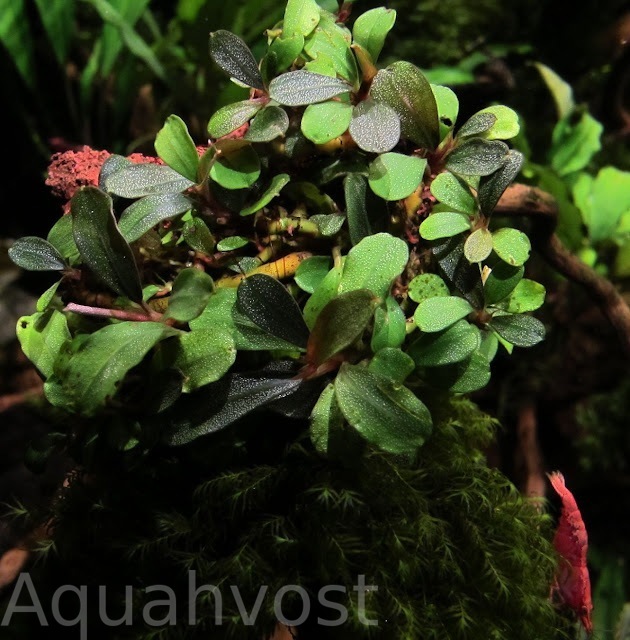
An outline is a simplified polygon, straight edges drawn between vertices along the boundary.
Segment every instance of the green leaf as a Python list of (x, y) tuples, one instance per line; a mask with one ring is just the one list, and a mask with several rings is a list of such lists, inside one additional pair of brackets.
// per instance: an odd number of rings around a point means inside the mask
[(492, 269), (485, 282), (484, 287), (484, 298), (487, 305), (492, 305), (506, 298), (516, 287), (523, 277), (524, 273), (524, 266), (513, 266), (505, 262), (498, 262)]
[(451, 172), (464, 175), (484, 176), (493, 173), (502, 166), (509, 151), (506, 144), (498, 140), (488, 141), (478, 138), (472, 138), (459, 145), (447, 156), (446, 167)]
[(573, 112), (575, 105), (571, 86), (550, 68), (539, 62), (534, 62), (534, 66), (537, 68), (554, 99), (559, 120), (568, 116)]
[(464, 255), (464, 243), (459, 235), (439, 241), (435, 241), (432, 250), (441, 271), (451, 286), (461, 293), (464, 298), (475, 308), (481, 308), (483, 304), (483, 291), (481, 275), (478, 265), (471, 264)]
[(334, 383), (337, 401), (345, 418), (367, 441), (384, 451), (395, 454), (413, 455), (429, 436), (432, 430), (432, 418), (426, 406), (407, 388), (362, 367), (344, 363), (341, 367)]
[(247, 317), (261, 329), (271, 335), (302, 348), (306, 346), (309, 336), (309, 332), (296, 301), (289, 293), (284, 285), (277, 280), (269, 276), (260, 274), (255, 274), (244, 279), (239, 286), (237, 292), (237, 305), (238, 311)]
[(543, 340), (545, 336), (545, 328), (542, 322), (532, 316), (520, 315), (496, 315), (492, 319), (488, 325), (502, 338), (515, 346), (524, 347), (530, 347), (537, 344)]
[(385, 103), (395, 110), (400, 118), (402, 135), (411, 140), (419, 146), (431, 149), (435, 148), (439, 141), (439, 124), (437, 107), (434, 95), (429, 82), (418, 68), (409, 62), (400, 61), (394, 63), (385, 69), (381, 69), (374, 79), (371, 89), (371, 95), (374, 100)]
[(439, 122), (439, 137), (441, 141), (452, 131), (455, 125), (459, 111), (459, 101), (455, 92), (445, 86), (431, 84), (431, 88), (435, 98)]
[(444, 171), (436, 176), (436, 177), (431, 183), (431, 194), (441, 203), (456, 211), (471, 214), (476, 213), (476, 206), (475, 199), (466, 183), (456, 176), (448, 171)]
[(250, 123), (249, 128), (243, 139), (253, 142), (268, 142), (285, 135), (289, 125), (289, 118), (285, 110), (278, 106), (270, 105), (259, 111)]
[(303, 50), (304, 46), (304, 36), (300, 34), (295, 34), (289, 37), (284, 36), (274, 39), (268, 50), (267, 61), (273, 59), (273, 76), (274, 76), (290, 67)]
[(47, 310), (53, 301), (57, 292), (58, 288), (62, 281), (63, 280), (59, 280), (48, 288), (38, 299), (36, 305), (36, 311), (43, 312)]
[(544, 302), (546, 293), (545, 287), (540, 283), (527, 279), (521, 279), (509, 296), (502, 302), (501, 308), (510, 313), (518, 314), (533, 311), (541, 307)]
[(185, 268), (179, 272), (173, 284), (172, 291), (167, 309), (164, 315), (164, 319), (170, 318), (182, 323), (188, 322), (196, 318), (202, 313), (214, 290), (214, 284), (212, 278), (206, 273), (195, 268)]
[(522, 232), (516, 229), (508, 228), (503, 228), (493, 233), (493, 246), (494, 250), (501, 259), (513, 266), (522, 266), (527, 260), (531, 250), (531, 244), (528, 237)]
[(377, 102), (368, 98), (355, 106), (352, 112), (352, 119), (349, 125), (349, 133), (360, 149), (370, 153), (385, 153), (394, 148), (399, 142), (401, 130), (400, 120), (396, 111), (386, 104)]
[(180, 193), (165, 193), (145, 197), (138, 200), (124, 210), (118, 223), (120, 231), (127, 242), (134, 242), (159, 223), (182, 214), (191, 209), (192, 205), (191, 201)]
[(493, 249), (493, 234), (485, 228), (479, 228), (469, 235), (464, 244), (464, 254), (467, 260), (472, 263), (479, 263), (485, 260), (489, 256)]
[(313, 294), (308, 300), (304, 308), (304, 318), (309, 329), (313, 327), (320, 312), (337, 294), (342, 275), (343, 267), (340, 265), (335, 265), (328, 273), (317, 286)]
[(505, 140), (513, 138), (518, 135), (520, 128), (518, 115), (515, 111), (508, 107), (503, 105), (496, 105), (480, 110), (477, 115), (491, 114), (495, 116), (496, 120), (494, 124), (488, 129), (481, 133), (482, 137), (488, 140)]
[(426, 273), (414, 277), (408, 286), (408, 296), (415, 302), (420, 303), (427, 299), (442, 296), (449, 296), (450, 292), (448, 287), (442, 278), (436, 274)]
[(432, 213), (420, 224), (419, 231), (421, 237), (427, 240), (432, 240), (450, 237), (457, 235), (465, 231), (469, 231), (471, 224), (469, 215), (465, 213), (453, 212), (443, 212)]
[(219, 156), (217, 161), (213, 164), (210, 170), (210, 177), (221, 186), (227, 189), (243, 189), (251, 187), (259, 178), (261, 170), (260, 160), (255, 150), (248, 144), (244, 146), (238, 146), (224, 150)]
[(138, 270), (132, 250), (118, 229), (114, 216), (111, 198), (105, 193), (94, 187), (88, 186), (78, 190), (71, 200), (71, 210), (74, 239), (84, 262), (92, 271), (96, 277), (118, 294), (126, 297), (135, 302), (142, 302), (142, 290)]
[(329, 271), (331, 266), (331, 261), (329, 257), (325, 256), (313, 256), (301, 262), (297, 269), (294, 279), (297, 285), (304, 291), (312, 295), (315, 290), (321, 283)]
[(332, 237), (338, 233), (346, 220), (344, 216), (336, 214), (324, 214), (320, 215), (314, 215), (309, 218), (309, 220), (317, 225), (321, 235), (327, 237)]
[(370, 55), (373, 63), (376, 63), (383, 47), (387, 35), (394, 25), (396, 18), (396, 10), (380, 7), (365, 12), (359, 16), (354, 23), (352, 33), (354, 42), (362, 46)]
[(348, 173), (343, 182), (346, 207), (346, 213), (351, 243), (354, 245), (358, 244), (363, 238), (369, 236), (372, 232), (367, 210), (366, 202), (367, 184), (365, 177), (360, 174), (354, 173)]
[(499, 342), (496, 334), (489, 330), (481, 332), (481, 345), (478, 352), (480, 354), (489, 362), (493, 360), (497, 351)]
[(231, 332), (224, 327), (212, 327), (214, 328), (188, 332), (182, 334), (177, 342), (177, 353), (174, 362), (174, 366), (181, 371), (184, 376), (182, 387), (183, 393), (189, 393), (199, 388), (222, 378), (234, 363), (236, 356), (236, 350)]
[(269, 94), (272, 99), (283, 105), (290, 106), (299, 106), (322, 102), (341, 94), (350, 91), (351, 87), (343, 80), (302, 70), (283, 73), (272, 80), (269, 86)]
[(200, 218), (195, 216), (191, 220), (187, 220), (184, 225), (182, 232), (182, 236), (186, 243), (194, 250), (202, 253), (211, 254), (215, 246), (215, 241), (213, 236), (205, 222)]
[(234, 326), (232, 315), (232, 310), (236, 302), (237, 294), (237, 290), (233, 288), (216, 288), (202, 313), (188, 324), (192, 331), (198, 331), (203, 329), (222, 328), (233, 330)]
[(387, 378), (396, 384), (402, 384), (405, 380), (415, 369), (415, 363), (408, 355), (404, 353), (398, 348), (387, 347), (378, 351), (374, 357), (369, 363), (368, 370), (376, 374)]
[(22, 317), (17, 321), (17, 337), (23, 352), (46, 379), (53, 374), (54, 364), (62, 348), (71, 338), (65, 314), (53, 309)]
[(8, 251), (8, 256), (15, 264), (28, 271), (53, 271), (57, 270), (61, 271), (65, 269), (67, 265), (62, 256), (52, 244), (45, 239), (34, 236), (26, 236), (15, 241)]
[(113, 154), (108, 157), (102, 165), (99, 174), (98, 183), (98, 187), (106, 192), (106, 180), (112, 175), (118, 171), (126, 167), (132, 166), (135, 164), (125, 157), (117, 154)]
[(105, 190), (115, 195), (130, 199), (134, 199), (149, 195), (182, 192), (195, 184), (167, 166), (159, 165), (152, 163), (132, 164), (124, 167), (108, 176), (105, 180)]
[(338, 291), (340, 293), (361, 289), (368, 289), (378, 298), (385, 300), (393, 282), (403, 271), (409, 258), (409, 252), (406, 242), (387, 233), (380, 233), (366, 237), (350, 250), (346, 259)]
[(250, 242), (247, 238), (240, 236), (231, 236), (226, 238), (225, 238), (218, 243), (216, 247), (218, 251), (224, 252), (236, 250), (245, 246)]
[(270, 203), (273, 199), (279, 195), (281, 191), (290, 181), (290, 176), (287, 174), (278, 174), (273, 178), (271, 183), (262, 195), (255, 203), (241, 210), (240, 215), (245, 216), (255, 213)]
[(208, 124), (208, 133), (213, 138), (219, 138), (233, 132), (251, 119), (263, 108), (263, 104), (257, 101), (251, 100), (245, 100), (229, 104), (224, 106), (214, 113)]
[(55, 372), (45, 385), (45, 394), (52, 404), (86, 415), (93, 415), (99, 411), (109, 398), (114, 396), (119, 385), (129, 370), (138, 365), (153, 346), (160, 340), (178, 333), (160, 322), (121, 322), (100, 329), (87, 336), (61, 364), (55, 367)]
[(62, 67), (67, 61), (67, 59), (75, 32), (75, 2), (64, 0), (35, 0), (39, 15), (58, 63)]
[(335, 101), (330, 101), (309, 105), (304, 112), (301, 122), (301, 130), (305, 137), (316, 144), (324, 144), (335, 138), (340, 136), (347, 130), (351, 120), (353, 110), (352, 105), (346, 103)]
[(361, 336), (371, 319), (378, 301), (368, 289), (359, 289), (342, 294), (332, 299), (322, 310), (318, 316), (308, 340), (307, 351), (307, 359), (309, 363), (318, 366), (351, 345)]
[(419, 329), (424, 332), (433, 333), (441, 331), (451, 326), (466, 316), (473, 311), (472, 307), (465, 299), (454, 296), (439, 296), (421, 301), (414, 313), (414, 319)]
[(185, 124), (181, 118), (176, 115), (169, 115), (162, 129), (158, 132), (155, 142), (155, 149), (159, 157), (174, 170), (183, 176), (194, 182), (197, 180), (197, 171), (199, 163), (199, 156), (194, 142), (191, 137)]
[(385, 299), (385, 304), (380, 306), (375, 310), (374, 319), (374, 327), (371, 342), (371, 350), (376, 353), (383, 349), (400, 347), (404, 342), (406, 335), (406, 319), (404, 313), (394, 297), (390, 295)]
[(461, 139), (472, 136), (478, 135), (487, 131), (490, 130), (497, 121), (497, 117), (493, 113), (485, 112), (478, 112), (469, 118), (465, 124), (460, 128), (457, 134), (457, 138)]
[(434, 367), (457, 363), (467, 359), (471, 354), (479, 348), (481, 341), (479, 330), (463, 318), (444, 331), (436, 333), (424, 333), (409, 346), (408, 355), (413, 358), (417, 366), (428, 367)]
[(425, 375), (427, 380), (432, 386), (448, 390), (452, 393), (471, 393), (485, 387), (490, 380), (491, 374), (489, 360), (481, 353), (477, 351), (464, 361), (451, 365), (427, 369)]
[(8, 52), (13, 63), (24, 81), (29, 87), (33, 88), (36, 80), (34, 52), (33, 47), (34, 40), (29, 28), (29, 19), (26, 5), (24, 0), (5, 0), (2, 4), (0, 16), (0, 42)]
[(590, 239), (594, 242), (598, 242), (612, 238), (619, 223), (624, 213), (630, 209), (630, 172), (621, 171), (614, 167), (608, 166), (600, 170), (594, 179), (586, 174), (579, 176), (573, 187), (572, 191), (575, 201), (581, 212), (583, 220), (588, 229)]
[(603, 132), (603, 125), (593, 118), (588, 112), (584, 112), (576, 123), (572, 114), (559, 121), (554, 128), (552, 135), (552, 144), (549, 154), (549, 162), (551, 166), (560, 176), (564, 176), (586, 167), (594, 156), (601, 148), (601, 136)]
[(422, 182), (427, 164), (427, 160), (413, 156), (409, 156), (393, 152), (389, 152), (379, 156), (369, 165), (369, 184), (373, 191), (383, 199), (391, 201), (405, 198), (415, 191)]
[(50, 230), (47, 237), (48, 242), (54, 246), (61, 256), (71, 264), (75, 264), (80, 257), (80, 254), (75, 242), (72, 230), (72, 216), (68, 215), (61, 216)]
[(218, 66), (230, 76), (247, 86), (263, 90), (264, 86), (257, 63), (252, 53), (243, 40), (231, 32), (224, 30), (218, 30), (210, 33), (209, 46), (210, 55)]
[(335, 449), (341, 449), (343, 437), (344, 418), (337, 402), (333, 385), (329, 384), (321, 394), (310, 415), (310, 438), (316, 450), (323, 455), (335, 454)]
[(284, 37), (289, 38), (295, 35), (306, 37), (313, 31), (320, 21), (320, 9), (315, 0), (288, 0), (286, 6), (282, 28)]
[(493, 211), (507, 187), (509, 186), (518, 174), (524, 161), (524, 157), (521, 152), (514, 150), (510, 150), (506, 156), (501, 167), (489, 176), (482, 177), (479, 184), (478, 197), (481, 211), (483, 215), (489, 216)]

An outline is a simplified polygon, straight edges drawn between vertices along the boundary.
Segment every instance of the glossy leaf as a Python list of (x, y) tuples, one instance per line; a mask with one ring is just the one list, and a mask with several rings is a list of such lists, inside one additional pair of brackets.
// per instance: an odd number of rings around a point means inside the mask
[(372, 190), (383, 199), (391, 201), (405, 198), (415, 191), (422, 182), (428, 160), (393, 152), (389, 152), (378, 156), (369, 166), (369, 183)]
[(342, 293), (359, 289), (367, 289), (380, 299), (385, 301), (393, 282), (403, 271), (409, 258), (409, 250), (405, 242), (386, 233), (380, 233), (366, 237), (350, 250), (346, 258), (338, 291)]
[(527, 260), (531, 250), (531, 244), (529, 238), (522, 232), (516, 229), (510, 228), (503, 228), (493, 233), (493, 246), (494, 250), (501, 259), (513, 266), (522, 266)]
[(603, 125), (591, 116), (588, 112), (584, 112), (576, 123), (572, 114), (559, 121), (554, 128), (552, 135), (552, 146), (549, 153), (549, 162), (551, 166), (560, 176), (564, 176), (586, 167), (594, 156), (601, 148), (601, 138), (603, 131)]
[(349, 125), (349, 132), (359, 148), (370, 153), (385, 153), (394, 148), (399, 142), (401, 130), (400, 120), (397, 113), (392, 108), (385, 104), (366, 99), (355, 106), (352, 112), (352, 119)]
[(282, 283), (272, 277), (260, 274), (256, 274), (245, 278), (238, 288), (237, 295), (237, 306), (238, 310), (264, 331), (299, 347), (305, 347), (309, 336), (309, 330), (305, 323), (298, 305)]
[(431, 84), (431, 88), (435, 97), (439, 122), (439, 137), (441, 141), (452, 131), (455, 125), (459, 111), (459, 101), (455, 92), (446, 86)]
[(214, 289), (213, 279), (204, 272), (192, 267), (183, 269), (179, 272), (173, 284), (168, 306), (163, 319), (170, 318), (182, 323), (191, 321), (202, 313)]
[(439, 296), (421, 301), (414, 313), (414, 317), (416, 324), (421, 331), (429, 333), (433, 333), (441, 331), (451, 326), (466, 316), (474, 310), (471, 306), (465, 299), (454, 296)]
[(307, 358), (308, 362), (318, 366), (351, 345), (361, 336), (371, 319), (378, 301), (368, 289), (360, 289), (342, 294), (332, 299), (322, 310), (318, 316), (310, 335), (307, 347)]
[(371, 342), (371, 350), (376, 353), (383, 349), (400, 347), (404, 341), (406, 336), (406, 319), (404, 313), (394, 297), (390, 295), (385, 299), (385, 304), (376, 308), (374, 315), (374, 327)]
[(328, 273), (331, 267), (331, 261), (329, 257), (325, 256), (313, 256), (301, 262), (297, 269), (294, 279), (297, 285), (304, 291), (310, 294), (314, 293), (315, 289), (319, 286)]
[(347, 130), (351, 120), (353, 110), (352, 105), (346, 103), (335, 101), (328, 101), (309, 105), (304, 111), (301, 122), (301, 130), (305, 137), (316, 144), (323, 144), (340, 136)]
[(487, 305), (492, 305), (506, 298), (515, 288), (524, 276), (524, 266), (513, 266), (505, 262), (498, 262), (492, 269), (484, 284), (484, 297)]
[(361, 174), (349, 173), (345, 178), (343, 182), (346, 207), (346, 214), (351, 243), (354, 245), (358, 244), (364, 237), (371, 235), (372, 231), (366, 205), (367, 181)]
[(317, 286), (313, 294), (308, 300), (304, 308), (304, 318), (309, 328), (313, 327), (320, 312), (337, 294), (342, 275), (343, 268), (342, 265), (336, 265), (330, 270)]
[(481, 134), (490, 130), (497, 121), (497, 116), (493, 113), (481, 111), (470, 117), (459, 130), (457, 134), (458, 139), (464, 138)]
[(159, 157), (169, 166), (177, 172), (193, 182), (197, 181), (197, 171), (199, 163), (199, 157), (195, 144), (190, 135), (186, 125), (181, 118), (176, 115), (169, 115), (162, 129), (158, 132), (155, 142), (155, 149)]
[(113, 212), (111, 198), (105, 193), (94, 187), (87, 186), (77, 191), (71, 201), (71, 212), (73, 223), (73, 235), (84, 262), (100, 280), (118, 294), (125, 296), (135, 302), (142, 302), (142, 291), (139, 274), (131, 248), (118, 229)]
[(501, 338), (516, 346), (523, 347), (530, 347), (536, 345), (544, 339), (545, 335), (545, 328), (542, 322), (532, 316), (522, 315), (500, 315), (492, 318), (489, 325)]
[(343, 80), (302, 70), (298, 70), (282, 74), (273, 79), (269, 86), (269, 94), (271, 98), (281, 104), (288, 106), (299, 106), (322, 102), (349, 91), (351, 87)]
[(478, 351), (488, 362), (492, 362), (496, 354), (499, 344), (497, 335), (490, 330), (481, 332), (481, 345)]
[(432, 420), (428, 409), (409, 389), (363, 367), (343, 363), (334, 383), (336, 397), (342, 412), (348, 422), (369, 442), (384, 451), (395, 454), (413, 455), (429, 436), (432, 430)]
[(55, 247), (48, 241), (35, 236), (28, 236), (16, 240), (8, 251), (8, 256), (15, 264), (28, 271), (61, 271), (65, 269), (67, 265), (63, 257)]
[(341, 435), (344, 424), (344, 418), (337, 402), (333, 384), (329, 384), (321, 394), (310, 415), (310, 438), (316, 450), (323, 455), (330, 455), (337, 447), (335, 441)]
[(118, 223), (120, 231), (127, 242), (134, 242), (160, 222), (180, 215), (191, 209), (191, 201), (180, 193), (166, 193), (144, 197), (138, 200), (124, 210)]
[(493, 249), (493, 238), (492, 233), (485, 228), (479, 228), (469, 235), (464, 244), (464, 254), (467, 260), (472, 263), (479, 263), (485, 260), (489, 256)]
[(295, 35), (306, 37), (313, 31), (320, 21), (320, 9), (315, 0), (288, 0), (285, 10), (284, 18), (282, 27), (284, 37), (291, 37)]
[(182, 387), (183, 393), (189, 393), (201, 387), (218, 380), (225, 375), (236, 359), (236, 350), (231, 332), (222, 327), (214, 327), (214, 328), (188, 332), (181, 335), (177, 343), (177, 350), (174, 365), (184, 376)]
[(186, 243), (194, 250), (202, 253), (211, 254), (215, 246), (215, 241), (213, 236), (205, 222), (200, 218), (196, 216), (190, 220), (186, 220), (182, 232), (182, 236)]
[(510, 313), (524, 313), (533, 311), (541, 307), (544, 303), (546, 292), (545, 287), (540, 283), (527, 279), (521, 279), (512, 292), (501, 304), (501, 308)]
[(456, 211), (471, 214), (476, 213), (476, 205), (474, 197), (466, 183), (456, 176), (448, 171), (444, 171), (436, 176), (436, 177), (431, 183), (431, 194), (441, 203)]
[(450, 296), (449, 288), (441, 277), (436, 274), (430, 273), (425, 273), (414, 277), (408, 286), (408, 296), (415, 302), (420, 303), (427, 299), (446, 296)]
[(61, 256), (71, 264), (73, 264), (80, 258), (80, 254), (75, 242), (72, 230), (72, 216), (64, 215), (59, 218), (50, 230), (47, 236), (48, 242), (54, 246)]
[(480, 133), (482, 137), (489, 140), (505, 140), (513, 138), (519, 134), (520, 127), (518, 114), (510, 108), (504, 105), (494, 105), (481, 110), (477, 115), (481, 115), (490, 114), (495, 116), (496, 120), (490, 128)]
[(489, 361), (482, 353), (476, 351), (467, 359), (452, 365), (427, 369), (426, 378), (432, 386), (448, 390), (452, 393), (471, 393), (485, 387), (490, 380), (491, 375)]
[(112, 175), (118, 171), (126, 167), (132, 166), (134, 163), (125, 157), (117, 154), (113, 154), (108, 157), (102, 165), (99, 174), (98, 187), (106, 192), (106, 180)]
[(256, 61), (252, 53), (243, 40), (231, 32), (224, 30), (220, 30), (210, 33), (209, 47), (211, 56), (217, 65), (231, 77), (248, 86), (259, 89), (264, 89), (262, 78)]
[(415, 363), (409, 356), (397, 348), (386, 347), (378, 351), (369, 364), (368, 370), (376, 374), (387, 378), (396, 384), (402, 384), (405, 380), (415, 369)]
[(86, 337), (63, 365), (55, 368), (55, 373), (45, 385), (45, 394), (54, 405), (86, 415), (93, 415), (102, 409), (107, 400), (114, 396), (120, 383), (130, 369), (138, 365), (155, 344), (166, 337), (177, 335), (176, 331), (161, 323), (151, 322), (122, 322), (101, 328)]
[(212, 166), (210, 170), (210, 177), (222, 187), (233, 190), (250, 188), (259, 177), (261, 170), (260, 160), (255, 150), (249, 145), (245, 145), (227, 149), (221, 153), (217, 160)]
[(318, 226), (320, 234), (325, 237), (331, 237), (335, 235), (339, 232), (346, 220), (344, 216), (336, 214), (325, 214), (321, 215), (314, 215), (309, 218), (310, 221), (315, 223)]
[(482, 177), (479, 184), (478, 194), (479, 204), (482, 212), (485, 216), (489, 216), (493, 211), (507, 187), (511, 184), (518, 174), (524, 161), (524, 157), (521, 152), (514, 150), (510, 150), (506, 156), (502, 165), (497, 171), (486, 177)]
[(270, 105), (257, 113), (255, 117), (251, 120), (249, 128), (243, 139), (253, 142), (269, 142), (279, 137), (284, 136), (289, 126), (289, 118), (285, 110), (278, 106)]
[(381, 69), (374, 79), (371, 89), (371, 95), (374, 100), (387, 104), (396, 111), (400, 119), (402, 135), (411, 140), (419, 146), (431, 149), (435, 148), (439, 141), (439, 122), (436, 101), (429, 82), (418, 68), (409, 62), (400, 61), (394, 63), (385, 69)]
[(469, 215), (465, 213), (441, 211), (430, 214), (421, 224), (419, 228), (419, 232), (421, 237), (427, 240), (433, 240), (451, 237), (470, 230), (471, 223)]
[(150, 163), (144, 164), (131, 164), (113, 173), (105, 179), (105, 188), (109, 193), (130, 199), (134, 199), (149, 195), (182, 192), (195, 184), (169, 167)]
[(17, 337), (23, 352), (46, 379), (53, 374), (55, 362), (62, 348), (72, 338), (68, 329), (66, 315), (56, 310), (48, 310), (20, 318), (17, 323)]
[(464, 297), (475, 308), (481, 308), (483, 304), (483, 292), (481, 274), (478, 265), (469, 263), (463, 252), (464, 244), (458, 236), (435, 242), (432, 250), (440, 269), (448, 283)]
[(446, 167), (451, 172), (463, 175), (474, 175), (482, 176), (489, 175), (501, 167), (509, 150), (506, 144), (498, 140), (488, 141), (478, 138), (473, 138), (460, 144), (447, 156)]
[(352, 34), (353, 40), (364, 48), (371, 56), (372, 62), (376, 63), (383, 47), (387, 35), (394, 25), (396, 18), (396, 10), (380, 7), (365, 12), (358, 16), (353, 26)]
[(225, 238), (218, 243), (216, 247), (218, 251), (223, 252), (231, 251), (236, 250), (245, 246), (250, 242), (247, 238), (240, 236), (231, 236), (226, 238)]
[(410, 345), (407, 353), (415, 361), (417, 366), (428, 367), (440, 366), (457, 363), (467, 359), (480, 345), (480, 331), (463, 318), (444, 331), (436, 333), (424, 333)]
[(245, 216), (255, 213), (269, 204), (274, 198), (278, 196), (281, 191), (290, 181), (290, 176), (287, 174), (278, 174), (274, 176), (270, 185), (255, 203), (241, 210), (240, 215)]
[(219, 138), (229, 134), (237, 129), (254, 117), (263, 107), (262, 103), (252, 100), (245, 100), (233, 103), (224, 106), (214, 113), (208, 124), (208, 134), (213, 138)]

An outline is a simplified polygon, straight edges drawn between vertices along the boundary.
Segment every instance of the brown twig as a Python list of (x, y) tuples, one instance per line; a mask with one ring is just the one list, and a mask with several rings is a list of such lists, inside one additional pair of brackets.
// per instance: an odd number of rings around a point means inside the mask
[(524, 495), (530, 498), (543, 498), (545, 493), (545, 480), (542, 457), (537, 434), (537, 427), (536, 406), (534, 402), (530, 401), (522, 405), (518, 414), (517, 432), (518, 438), (518, 446), (524, 473), (523, 491)]
[(552, 267), (570, 280), (582, 286), (590, 296), (598, 305), (616, 331), (621, 345), (627, 357), (630, 358), (630, 309), (619, 292), (611, 282), (598, 274), (570, 252), (562, 243), (558, 236), (554, 233), (558, 215), (558, 208), (554, 198), (549, 194), (537, 188), (521, 184), (513, 184), (505, 191), (496, 208), (496, 215), (525, 216), (532, 220), (534, 225), (533, 234), (533, 245)]

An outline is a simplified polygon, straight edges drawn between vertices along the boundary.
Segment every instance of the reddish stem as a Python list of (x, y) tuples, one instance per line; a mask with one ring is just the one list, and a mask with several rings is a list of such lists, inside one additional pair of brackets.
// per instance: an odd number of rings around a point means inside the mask
[(104, 308), (82, 305), (74, 303), (70, 303), (63, 309), (66, 311), (84, 315), (99, 317), (105, 317), (131, 321), (160, 321), (163, 315), (149, 310), (144, 312), (140, 312), (125, 310)]

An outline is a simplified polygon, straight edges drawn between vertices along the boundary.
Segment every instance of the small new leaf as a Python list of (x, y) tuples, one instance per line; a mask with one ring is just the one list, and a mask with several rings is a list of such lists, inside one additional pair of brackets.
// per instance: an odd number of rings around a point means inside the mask
[(383, 47), (387, 35), (394, 25), (396, 18), (396, 10), (380, 7), (365, 12), (358, 17), (353, 26), (353, 41), (362, 46), (370, 55), (373, 63), (376, 63)]

